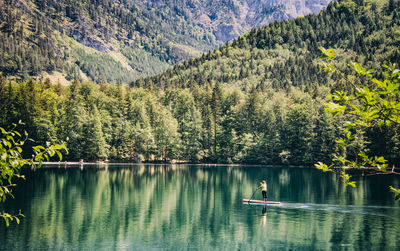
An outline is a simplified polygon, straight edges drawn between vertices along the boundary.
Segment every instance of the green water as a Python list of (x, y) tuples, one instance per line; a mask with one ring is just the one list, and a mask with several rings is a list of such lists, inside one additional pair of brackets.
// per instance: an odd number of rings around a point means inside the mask
[[(110, 166), (101, 168), (86, 165), (81, 168), (77, 166), (62, 168), (42, 168), (35, 171), (25, 170), (27, 180), (20, 182), (15, 192), (16, 199), (7, 201), (6, 211), (17, 212), (20, 208), (25, 215), (19, 225), (14, 224), (8, 228), (0, 224), (0, 250), (7, 250), (224, 250), (400, 250), (400, 207), (398, 202), (393, 201), (393, 194), (388, 192), (388, 185), (400, 186), (400, 178), (385, 175), (369, 176), (356, 176), (357, 188), (345, 188), (335, 174), (321, 172), (312, 168), (280, 168), (257, 167), (162, 165)], [(268, 199), (282, 202), (281, 206), (253, 206), (241, 203), (243, 198), (249, 198), (262, 179), (268, 182)], [(261, 200), (261, 191), (253, 197)]]

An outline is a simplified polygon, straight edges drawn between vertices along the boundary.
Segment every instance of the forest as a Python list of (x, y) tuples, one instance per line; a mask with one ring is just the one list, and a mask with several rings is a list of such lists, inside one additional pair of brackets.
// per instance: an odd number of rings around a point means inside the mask
[[(227, 163), (303, 165), (310, 165), (318, 161), (330, 162), (332, 158), (340, 149), (336, 146), (335, 139), (341, 136), (343, 121), (325, 112), (325, 98), (330, 92), (329, 88), (322, 86), (317, 87), (313, 93), (304, 92), (295, 87), (282, 91), (269, 90), (261, 92), (255, 86), (248, 92), (226, 88), (217, 82), (213, 85), (195, 86), (189, 89), (158, 89), (131, 88), (127, 85), (103, 83), (99, 85), (92, 82), (82, 82), (75, 80), (67, 87), (52, 84), (48, 81), (38, 82), (31, 80), (21, 83), (13, 83), (2, 78), (0, 82), (0, 125), (10, 125), (21, 120), (26, 123), (24, 129), (31, 133), (29, 137), (36, 140), (30, 144), (63, 143), (68, 147), (70, 153), (65, 160), (160, 161), (174, 161)], [(398, 163), (399, 157), (397, 150), (400, 144), (397, 136), (398, 128), (385, 128), (384, 138), (379, 132), (371, 131), (366, 134), (360, 133), (353, 145), (354, 151), (367, 150), (374, 154), (382, 155), (392, 163)]]
[[(29, 81), (22, 83), (6, 82), (3, 77), (1, 84), (1, 125), (7, 125), (22, 119), (26, 124), (26, 129), (37, 144), (64, 142), (70, 150), (69, 160), (83, 159), (88, 160), (108, 159), (138, 161), (158, 160), (163, 161), (175, 159), (196, 162), (249, 163), (268, 163), (311, 164), (315, 158), (329, 158), (335, 151), (335, 146), (330, 139), (337, 133), (332, 119), (324, 113), (321, 99), (314, 99), (308, 94), (294, 88), (289, 92), (267, 92), (261, 93), (255, 88), (248, 93), (237, 90), (232, 91), (216, 83), (215, 85), (196, 86), (191, 89), (169, 89), (165, 90), (136, 88), (132, 89), (123, 84), (98, 84), (75, 80), (67, 87), (46, 82)], [(321, 93), (328, 93), (329, 89), (319, 88)]]
[(214, 35), (182, 17), (181, 13), (171, 4), (158, 8), (158, 3), (153, 3), (146, 1), (125, 1), (93, 0), (77, 1), (31, 0), (27, 1), (11, 0), (0, 1), (0, 20), (5, 20), (0, 23), (0, 71), (4, 76), (25, 80), (31, 76), (36, 77), (43, 77), (45, 73), (61, 72), (67, 80), (72, 80), (76, 77), (81, 80), (88, 79), (98, 82), (103, 80), (128, 82), (142, 76), (153, 75), (161, 72), (171, 66), (189, 58), (200, 55), (202, 51), (211, 50), (222, 42), (217, 41)]
[(294, 86), (306, 91), (311, 90), (318, 85), (331, 86), (338, 89), (346, 87), (340, 85), (340, 76), (335, 75), (328, 79), (317, 62), (319, 52), (318, 46), (335, 49), (342, 69), (346, 70), (347, 65), (352, 61), (358, 62), (370, 68), (381, 69), (381, 64), (389, 62), (395, 63), (400, 61), (400, 12), (399, 1), (395, 0), (385, 1), (345, 1), (333, 1), (326, 9), (318, 14), (310, 15), (286, 21), (277, 21), (264, 27), (252, 30), (230, 43), (225, 44), (216, 50), (205, 53), (201, 57), (189, 60), (172, 68), (161, 74), (132, 82), (130, 86), (139, 86), (146, 87), (153, 84), (157, 84), (161, 87), (185, 88), (189, 87), (194, 83), (201, 85), (206, 82), (216, 81), (233, 88), (248, 90), (253, 84), (262, 89), (284, 90)]
[[(290, 21), (276, 22), (262, 28), (253, 30), (238, 39), (196, 59), (189, 60), (157, 76), (137, 80), (129, 84), (83, 81), (76, 78), (67, 86), (47, 80), (41, 81), (31, 80), (20, 82), (9, 81), (2, 77), (0, 84), (0, 126), (5, 127), (21, 120), (26, 123), (24, 129), (28, 131), (35, 144), (64, 143), (70, 152), (66, 160), (157, 161), (182, 161), (196, 163), (234, 163), (284, 165), (311, 165), (319, 161), (330, 163), (333, 157), (341, 151), (334, 140), (342, 136), (345, 116), (335, 118), (324, 110), (327, 96), (337, 90), (349, 90), (341, 74), (326, 74), (320, 64), (318, 46), (336, 48), (338, 65), (346, 73), (346, 65), (353, 60), (377, 69), (385, 62), (399, 62), (400, 35), (400, 6), (399, 1), (390, 1), (386, 4), (347, 0), (333, 3), (323, 12)], [(398, 165), (400, 160), (398, 150), (400, 145), (397, 126), (388, 126), (354, 133), (356, 139), (349, 148), (348, 156), (361, 150), (372, 155), (384, 156), (391, 164)]]
[[(285, 0), (271, 1), (233, 0), (182, 1), (114, 0), (5, 0), (0, 2), (0, 65), (0, 72), (6, 77), (26, 81), (30, 76), (42, 79), (49, 77), (55, 82), (59, 77), (64, 84), (76, 77), (81, 80), (91, 80), (99, 83), (104, 80), (111, 82), (121, 81), (126, 82), (133, 81), (141, 77), (151, 76), (161, 73), (170, 67), (188, 59), (198, 57), (204, 52), (209, 51), (255, 27), (277, 20), (292, 18), (307, 13), (321, 11), (331, 0), (301, 1)], [(293, 8), (294, 2), (301, 7)]]

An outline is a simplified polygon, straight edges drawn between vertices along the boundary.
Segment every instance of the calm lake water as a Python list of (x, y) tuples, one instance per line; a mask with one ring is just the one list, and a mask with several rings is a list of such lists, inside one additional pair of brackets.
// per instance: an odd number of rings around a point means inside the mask
[[(312, 168), (262, 167), (246, 166), (158, 165), (111, 165), (101, 168), (86, 165), (81, 168), (72, 165), (67, 168), (42, 168), (35, 171), (25, 170), (27, 180), (20, 182), (15, 192), (16, 199), (7, 201), (6, 210), (17, 213), (20, 208), (25, 216), (19, 225), (13, 224), (7, 228), (0, 222), (0, 250), (185, 250), (189, 249), (200, 250), (400, 250), (400, 207), (388, 190), (389, 185), (400, 186), (399, 178), (386, 175), (356, 176), (357, 188), (346, 188), (335, 174), (321, 172)], [(268, 182), (268, 199), (283, 202), (278, 206), (254, 206), (241, 203), (243, 198), (249, 198), (263, 178)], [(261, 199), (260, 191), (253, 198)]]

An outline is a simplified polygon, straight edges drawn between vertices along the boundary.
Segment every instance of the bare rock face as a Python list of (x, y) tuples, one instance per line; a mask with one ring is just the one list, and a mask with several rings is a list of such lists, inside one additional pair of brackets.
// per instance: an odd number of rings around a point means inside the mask
[(254, 27), (259, 27), (275, 21), (290, 19), (305, 15), (319, 12), (331, 2), (331, 0), (183, 0), (179, 1), (161, 0), (141, 0), (155, 8), (162, 9), (168, 8), (174, 11), (178, 15), (182, 15), (187, 20), (210, 32), (215, 36), (217, 40), (224, 42), (229, 41), (239, 36)]
[(328, 5), (331, 0), (231, 0), (227, 1), (219, 0), (208, 0), (204, 1), (190, 0), (180, 7), (187, 10), (193, 22), (210, 31), (216, 36), (217, 40), (225, 42), (234, 39), (255, 26), (257, 27), (262, 26), (277, 20), (283, 20), (318, 12)]

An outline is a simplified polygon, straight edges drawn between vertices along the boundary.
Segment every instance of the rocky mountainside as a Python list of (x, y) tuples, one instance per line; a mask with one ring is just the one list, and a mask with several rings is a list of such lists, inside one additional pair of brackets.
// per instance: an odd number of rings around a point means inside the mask
[(186, 2), (186, 4), (182, 9), (186, 12), (188, 17), (195, 23), (215, 35), (217, 40), (227, 42), (239, 36), (253, 27), (258, 27), (266, 25), (274, 21), (281, 20), (291, 19), (296, 17), (318, 12), (324, 7), (328, 5), (331, 0), (302, 1), (284, 0), (243, 0), (213, 1), (211, 0), (203, 1), (192, 0)]
[(286, 19), (318, 11), (328, 4), (328, 0), (305, 1), (279, 0), (228, 0), (201, 1), (195, 0), (181, 1), (153, 0), (112, 0), (0, 0), (0, 73), (9, 77), (26, 78), (30, 76), (49, 77), (56, 81), (67, 81), (76, 77), (80, 79), (89, 79), (99, 82), (104, 80), (128, 82), (141, 77), (160, 73), (169, 67), (187, 59), (199, 56), (204, 52), (213, 49), (225, 42), (231, 40), (255, 26), (261, 26), (276, 20)]

